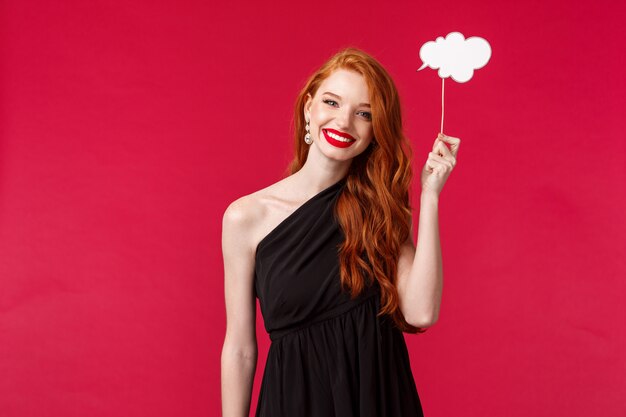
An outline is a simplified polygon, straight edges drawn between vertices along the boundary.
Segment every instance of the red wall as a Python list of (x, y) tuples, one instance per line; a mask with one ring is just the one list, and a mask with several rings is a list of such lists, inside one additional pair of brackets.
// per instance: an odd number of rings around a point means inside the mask
[[(439, 128), (441, 82), (433, 70), (416, 71), (420, 44), (453, 31), (486, 38), (493, 48), (492, 60), (465, 85), (446, 81), (445, 133), (462, 138), (458, 164), (441, 194), (440, 219), (445, 281), (440, 321), (423, 336), (406, 335), (416, 381), (426, 416), (623, 416), (626, 409), (624, 213), (625, 143), (621, 117), (624, 107), (624, 10), (614, 2), (422, 2), (281, 2), (217, 3), (202, 1), (3, 1), (0, 8), (0, 414), (5, 417), (54, 416), (220, 416), (220, 356), (225, 328), (221, 235), (222, 212), (232, 200), (278, 181), (291, 153), (290, 120), (294, 98), (309, 73), (342, 46), (356, 46), (374, 54), (393, 75), (403, 100), (406, 131), (414, 146), (416, 173), (422, 167)], [(258, 313), (259, 359), (252, 403), (253, 412), (269, 342)]]

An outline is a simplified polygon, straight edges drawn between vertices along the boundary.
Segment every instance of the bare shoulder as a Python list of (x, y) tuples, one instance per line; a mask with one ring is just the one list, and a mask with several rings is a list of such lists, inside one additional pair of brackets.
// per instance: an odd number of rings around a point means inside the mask
[(238, 253), (247, 252), (251, 249), (250, 235), (249, 230), (254, 227), (258, 220), (259, 214), (258, 200), (252, 194), (243, 196), (230, 203), (224, 212), (222, 224), (223, 244), (231, 242), (238, 247)]
[(226, 209), (223, 216), (223, 224), (225, 232), (238, 229), (243, 230), (254, 224), (257, 211), (257, 200), (251, 193), (250, 195), (246, 195), (239, 198), (230, 203)]
[(280, 218), (292, 208), (288, 179), (283, 179), (264, 188), (236, 199), (229, 205), (224, 213), (223, 222), (223, 232), (226, 239), (230, 233), (236, 235), (240, 243), (245, 246), (246, 250), (254, 252), (258, 243), (273, 227), (274, 223), (280, 222)]

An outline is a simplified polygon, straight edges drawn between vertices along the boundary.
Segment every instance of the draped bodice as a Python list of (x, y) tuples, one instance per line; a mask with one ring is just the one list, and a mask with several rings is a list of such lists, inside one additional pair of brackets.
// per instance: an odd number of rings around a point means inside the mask
[(370, 287), (355, 300), (351, 300), (348, 293), (341, 290), (338, 257), (339, 246), (344, 239), (344, 235), (335, 216), (335, 205), (345, 185), (345, 178), (319, 192), (301, 205), (259, 242), (256, 252), (255, 273), (255, 289), (264, 319), (266, 329), (274, 339), (278, 334), (335, 315), (374, 294), (375, 286)]

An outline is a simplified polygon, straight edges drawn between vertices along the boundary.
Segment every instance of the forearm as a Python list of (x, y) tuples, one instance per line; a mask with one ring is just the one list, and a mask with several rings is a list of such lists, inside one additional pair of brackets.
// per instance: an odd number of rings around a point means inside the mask
[(222, 417), (249, 417), (252, 389), (257, 360), (257, 350), (252, 350), (247, 353), (234, 350), (230, 350), (225, 346), (222, 351), (221, 362)]
[(415, 256), (408, 281), (406, 294), (408, 298), (408, 304), (414, 307), (414, 322), (418, 325), (428, 326), (434, 324), (438, 319), (442, 293), (443, 279), (442, 260), (438, 221), (438, 196), (431, 193), (422, 193), (420, 199), (420, 206), (418, 234)]

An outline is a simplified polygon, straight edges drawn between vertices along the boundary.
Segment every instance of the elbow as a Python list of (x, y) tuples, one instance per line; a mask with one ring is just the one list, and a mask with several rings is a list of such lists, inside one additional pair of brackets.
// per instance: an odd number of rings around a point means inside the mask
[(222, 351), (222, 360), (229, 359), (227, 360), (232, 360), (248, 362), (256, 362), (258, 357), (258, 350), (256, 344), (234, 345), (228, 343), (224, 343)]
[(423, 329), (431, 327), (437, 322), (438, 318), (436, 315), (427, 315), (429, 316), (424, 316), (420, 317), (417, 319), (413, 319), (407, 322), (411, 325), (415, 327)]
[(405, 308), (402, 312), (407, 323), (412, 326), (419, 328), (427, 328), (433, 326), (438, 321), (439, 313), (439, 305), (432, 305), (427, 307), (418, 301), (413, 306), (410, 310)]

